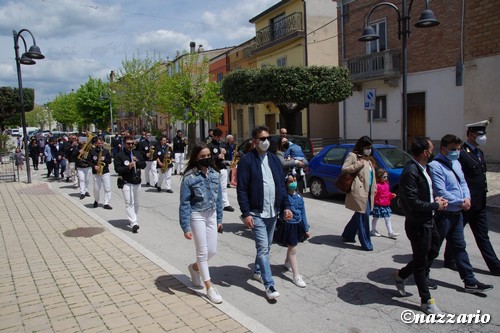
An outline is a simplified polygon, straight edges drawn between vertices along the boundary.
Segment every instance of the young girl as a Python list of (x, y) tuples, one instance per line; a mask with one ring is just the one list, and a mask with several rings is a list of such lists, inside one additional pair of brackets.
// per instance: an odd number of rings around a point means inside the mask
[(24, 156), (19, 147), (17, 148), (16, 148), (14, 156), (15, 162), (16, 168), (17, 166), (17, 170), (19, 173), (19, 170), (23, 170), (24, 160)]
[(287, 221), (283, 221), (279, 231), (277, 233), (276, 242), (282, 246), (288, 247), (286, 258), (284, 265), (288, 270), (293, 272), (293, 283), (302, 288), (306, 287), (306, 284), (299, 274), (296, 253), (296, 248), (299, 241), (302, 242), (309, 237), (309, 226), (307, 220), (303, 198), (296, 192), (297, 186), (297, 179), (292, 175), (288, 175), (286, 179), (286, 185), (288, 192), (288, 197), (293, 214), (293, 218)]
[(194, 239), (196, 251), (196, 262), (188, 266), (193, 285), (200, 288), (202, 278), (207, 291), (207, 296), (212, 303), (222, 303), (222, 298), (212, 285), (208, 267), (208, 260), (216, 254), (217, 240), (217, 232), (222, 233), (222, 193), (219, 178), (219, 174), (214, 168), (210, 151), (206, 144), (200, 144), (195, 146), (184, 172), (181, 184), (179, 213), (180, 217), (180, 224), (185, 238), (189, 240)]
[(374, 207), (372, 213), (373, 217), (372, 224), (371, 236), (381, 237), (376, 228), (377, 222), (380, 217), (384, 218), (385, 220), (386, 227), (388, 231), (388, 237), (392, 238), (396, 238), (400, 233), (393, 232), (390, 220), (391, 212), (390, 205), (391, 201), (396, 195), (395, 193), (391, 193), (389, 188), (388, 177), (386, 170), (382, 169), (378, 169), (376, 173), (377, 189), (374, 202)]

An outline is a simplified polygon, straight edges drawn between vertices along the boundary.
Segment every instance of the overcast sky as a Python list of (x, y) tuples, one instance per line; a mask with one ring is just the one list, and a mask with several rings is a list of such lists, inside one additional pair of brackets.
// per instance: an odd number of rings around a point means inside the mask
[[(79, 0), (0, 0), (0, 86), (18, 87), (12, 30), (28, 29), (34, 34), (37, 44), (46, 58), (32, 66), (22, 65), (23, 87), (35, 88), (36, 104), (43, 104), (52, 100), (60, 93), (67, 93), (77, 89), (88, 80), (89, 76), (106, 80), (111, 70), (117, 71), (125, 58), (138, 53), (142, 54), (158, 52), (163, 59), (173, 59), (177, 51), (189, 50), (189, 41), (195, 41), (197, 46), (201, 44), (205, 50), (238, 45), (255, 35), (254, 26), (248, 20), (280, 1), (278, 0)], [(33, 44), (29, 34), (23, 33), (29, 48)], [(24, 46), (20, 39), (20, 53), (24, 53)]]

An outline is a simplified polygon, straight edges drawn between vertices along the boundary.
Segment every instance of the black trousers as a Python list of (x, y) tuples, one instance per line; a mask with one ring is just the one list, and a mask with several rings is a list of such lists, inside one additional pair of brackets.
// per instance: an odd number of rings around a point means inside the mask
[(428, 287), (427, 280), (432, 262), (439, 255), (440, 239), (435, 223), (433, 221), (433, 227), (415, 226), (407, 222), (405, 224), (406, 233), (411, 245), (413, 254), (413, 258), (406, 266), (399, 270), (398, 274), (401, 278), (406, 279), (413, 274), (414, 278), (422, 303), (427, 302), (431, 297)]
[[(487, 221), (486, 210), (486, 206), (482, 209), (476, 210), (470, 210), (463, 213), (464, 221), (464, 225), (469, 224), (477, 245), (490, 271), (500, 270), (500, 261), (497, 256), (490, 241), (488, 234), (489, 230)], [(449, 244), (447, 242), (444, 257), (445, 263), (451, 264), (455, 263), (453, 252)]]

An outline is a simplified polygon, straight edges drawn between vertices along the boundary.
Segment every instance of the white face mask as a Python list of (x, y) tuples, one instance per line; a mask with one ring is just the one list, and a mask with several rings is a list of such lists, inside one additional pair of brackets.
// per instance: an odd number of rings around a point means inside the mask
[(487, 143), (487, 139), (486, 135), (481, 135), (479, 136), (475, 139), (476, 143), (480, 146), (485, 144)]
[(265, 152), (269, 149), (270, 145), (269, 139), (268, 139), (264, 141), (259, 141), (259, 144), (258, 145), (260, 150)]
[(364, 149), (363, 152), (365, 156), (370, 156), (372, 151), (372, 149)]

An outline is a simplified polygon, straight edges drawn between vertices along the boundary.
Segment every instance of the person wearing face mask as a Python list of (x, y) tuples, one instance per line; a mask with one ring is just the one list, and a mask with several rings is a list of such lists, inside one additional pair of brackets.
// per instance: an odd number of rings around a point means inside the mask
[(466, 243), (464, 238), (463, 223), (463, 212), (468, 211), (471, 207), (471, 196), (459, 161), (460, 151), (462, 142), (460, 138), (452, 134), (448, 134), (442, 137), (440, 145), (440, 153), (429, 163), (434, 194), (438, 196), (442, 197), (448, 201), (447, 210), (436, 212), (435, 217), (435, 221), (440, 238), (440, 247), (445, 238), (452, 250), (459, 274), (464, 283), (464, 291), (470, 293), (481, 293), (492, 289), (493, 286), (484, 284), (478, 281), (475, 277), (473, 271), (473, 267), (470, 262), (466, 248)]
[(269, 135), (269, 128), (265, 126), (258, 126), (252, 130), (253, 148), (241, 158), (238, 164), (237, 183), (237, 198), (241, 213), (241, 218), (247, 228), (252, 229), (256, 245), (256, 255), (253, 278), (264, 285), (267, 299), (273, 300), (281, 295), (276, 289), (271, 270), (270, 259), (270, 248), (272, 243), (274, 231), (278, 215), (281, 214), (284, 220), (288, 220), (293, 217), (284, 181), (284, 176), (282, 164), (276, 155), (268, 152), (270, 146)]
[(202, 143), (194, 147), (187, 165), (184, 171), (180, 189), (179, 221), (185, 238), (189, 240), (194, 239), (196, 251), (196, 261), (188, 266), (193, 286), (202, 288), (202, 280), (205, 285), (207, 296), (211, 302), (218, 304), (222, 302), (222, 298), (215, 289), (212, 284), (209, 272), (208, 261), (216, 254), (217, 242), (217, 232), (222, 233), (223, 201), (220, 177), (213, 160), (211, 156), (211, 152), (207, 145)]
[(345, 227), (342, 236), (344, 241), (350, 243), (354, 243), (356, 234), (364, 251), (372, 251), (373, 247), (370, 236), (369, 216), (374, 204), (374, 199), (376, 191), (376, 180), (375, 167), (376, 163), (372, 155), (372, 148), (373, 142), (368, 136), (364, 136), (358, 139), (352, 152), (349, 152), (342, 167), (342, 173), (349, 173), (355, 175), (350, 192), (346, 194), (345, 203), (345, 207), (354, 211), (352, 218)]
[(287, 271), (291, 271), (293, 274), (292, 282), (297, 286), (303, 288), (307, 286), (299, 272), (297, 258), (297, 248), (298, 242), (303, 242), (310, 237), (309, 232), (310, 227), (307, 221), (306, 212), (303, 197), (297, 193), (297, 178), (290, 174), (286, 178), (285, 182), (288, 193), (288, 197), (293, 215), (293, 218), (287, 221), (280, 220), (279, 229), (278, 226), (274, 236), (275, 242), (279, 245), (288, 248), (284, 265)]
[[(488, 236), (489, 229), (487, 220), (486, 207), (487, 182), (486, 175), (486, 164), (483, 151), (479, 147), (486, 144), (486, 127), (490, 121), (485, 120), (479, 122), (466, 125), (467, 129), (467, 138), (461, 148), (459, 161), (461, 165), (468, 187), (471, 193), (471, 208), (463, 213), (464, 226), (469, 224), (477, 245), (492, 275), (500, 276), (500, 261), (495, 252)], [(444, 255), (444, 263), (445, 267), (456, 270), (457, 268), (452, 252), (448, 244)]]

